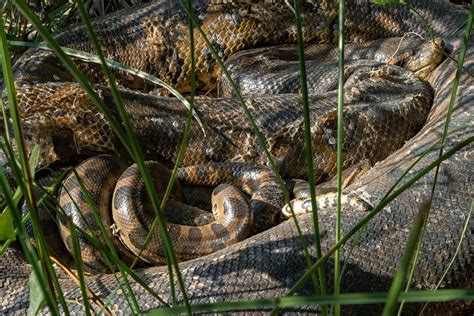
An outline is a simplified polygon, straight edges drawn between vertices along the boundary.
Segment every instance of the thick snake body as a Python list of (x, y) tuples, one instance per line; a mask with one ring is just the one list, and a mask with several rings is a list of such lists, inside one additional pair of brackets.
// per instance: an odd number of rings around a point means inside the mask
[[(299, 92), (300, 85), (298, 51), (294, 45), (289, 44), (270, 47), (256, 48), (243, 51), (230, 56), (226, 63), (226, 67), (237, 85), (242, 95), (257, 95), (291, 93)], [(344, 44), (346, 64), (355, 63), (362, 59), (371, 60), (402, 66), (416, 74), (420, 78), (425, 78), (438, 64), (443, 56), (436, 49), (442, 47), (441, 38), (435, 38), (435, 46), (431, 41), (427, 41), (413, 34), (406, 34), (412, 36), (384, 38), (377, 40)], [(307, 81), (308, 94), (317, 94), (336, 89), (337, 66), (338, 51), (334, 44), (324, 44), (319, 43), (306, 45), (304, 51), (306, 63)], [(233, 95), (232, 87), (226, 77), (222, 76), (218, 81), (220, 95), (225, 96)]]
[[(426, 119), (432, 100), (432, 89), (406, 69), (374, 61), (360, 60), (348, 63), (346, 68), (344, 125), (346, 129), (344, 144), (345, 160), (344, 167), (348, 167), (367, 158), (372, 164), (383, 159), (417, 132)], [(254, 231), (261, 231), (277, 223), (279, 209), (283, 206), (283, 196), (269, 170), (265, 178), (265, 167), (252, 171), (252, 165), (264, 166), (268, 163), (249, 124), (243, 115), (235, 98), (196, 98), (196, 109), (204, 122), (205, 138), (197, 125), (193, 129), (183, 164), (189, 166), (181, 171), (189, 174), (188, 184), (216, 186), (221, 183), (237, 184), (252, 195), (251, 205), (254, 213)], [(38, 102), (25, 104), (28, 108), (25, 112), (36, 111), (37, 119), (27, 115), (31, 119), (26, 125), (39, 133), (32, 136), (41, 142), (50, 137), (53, 151), (58, 152), (55, 137), (65, 137), (64, 127), (73, 129), (75, 149), (84, 148), (81, 142), (87, 137), (87, 148), (102, 150), (101, 145), (109, 140), (104, 134), (113, 135), (106, 124), (78, 123), (83, 115), (100, 114), (79, 94), (84, 93), (76, 84), (46, 84), (18, 88), (21, 99), (26, 101), (32, 94)], [(248, 98), (247, 104), (267, 142), (270, 151), (283, 177), (303, 177), (306, 173), (306, 165), (302, 111), (296, 94), (281, 94)], [(146, 154), (164, 162), (172, 162), (178, 149), (186, 118), (186, 110), (178, 101), (124, 91), (123, 97), (134, 128)], [(221, 220), (203, 227), (171, 226), (179, 258), (185, 260), (213, 252), (246, 237), (250, 218), (241, 215), (236, 218), (237, 225), (232, 218), (221, 217)], [(327, 179), (336, 173), (336, 90), (325, 91), (321, 86), (317, 94), (311, 95), (312, 144), (316, 150), (313, 159), (317, 180)], [(127, 193), (133, 200), (118, 198), (122, 207), (114, 207), (113, 214), (120, 238), (135, 254), (139, 253), (154, 217), (150, 204), (143, 207), (145, 189), (138, 189), (138, 179), (129, 184), (124, 179), (117, 181), (116, 192), (137, 189), (136, 193)], [(160, 234), (156, 232), (149, 246), (142, 255), (144, 260), (157, 264), (165, 263)], [(77, 210), (88, 210), (86, 201), (75, 207), (70, 197), (71, 188), (61, 194), (61, 205), (80, 227), (85, 226)], [(87, 190), (98, 191), (95, 201), (101, 202), (97, 207), (102, 209), (102, 201), (110, 201), (110, 193), (101, 197), (102, 190), (110, 189), (109, 179), (103, 189), (97, 190), (98, 176), (89, 171), (81, 175), (90, 179)], [(83, 261), (97, 268), (104, 263), (91, 254), (84, 254)], [(75, 189), (72, 200), (83, 200), (80, 187), (74, 179), (72, 185)], [(61, 233), (70, 251), (72, 246), (67, 233), (67, 224), (63, 223)], [(328, 89), (335, 86), (337, 79), (331, 72), (326, 80)], [(93, 216), (89, 218), (91, 228), (86, 230), (93, 233), (97, 229)], [(62, 102), (72, 102), (66, 115), (62, 109)], [(107, 89), (99, 91), (106, 101), (109, 97)], [(44, 107), (49, 107), (51, 116), (44, 117)], [(111, 220), (104, 220), (104, 227), (111, 227)], [(216, 212), (238, 214), (216, 208)], [(96, 169), (106, 172), (99, 162)], [(121, 168), (113, 168), (113, 173), (120, 172)], [(237, 194), (234, 201), (243, 200)], [(266, 211), (265, 205), (275, 206)], [(96, 249), (87, 252), (99, 254)], [(239, 167), (248, 164), (247, 170)], [(156, 171), (157, 176), (164, 171)]]
[[(211, 255), (180, 264), (190, 303), (198, 303), (274, 297), (284, 295), (301, 276), (307, 267), (296, 228), (291, 220)], [(376, 217), (369, 222), (360, 239), (351, 250), (343, 248), (342, 257), (348, 267), (342, 281), (343, 291), (386, 291), (402, 255), (412, 222), (421, 202), (430, 196), (434, 174), (428, 174), (395, 199)], [(422, 250), (413, 280), (413, 287), (432, 288), (439, 280), (454, 255), (472, 198), (472, 146), (463, 148), (442, 164), (422, 245)], [(134, 11), (125, 11), (99, 21), (96, 26), (103, 35), (105, 49), (109, 56), (126, 61), (132, 47), (140, 47), (149, 39), (144, 34), (163, 34), (162, 43), (152, 43), (169, 54), (162, 59), (146, 53), (148, 59), (129, 62), (133, 66), (156, 73), (186, 91), (188, 69), (184, 52), (168, 49), (179, 40), (186, 41), (186, 37), (168, 30), (180, 30), (186, 17), (173, 1), (162, 1), (156, 4), (146, 5)], [(368, 173), (345, 190), (375, 205), (417, 157), (427, 154), (413, 170), (420, 170), (437, 157), (438, 151), (431, 146), (442, 134), (455, 65), (448, 59), (429, 76), (429, 81), (434, 90), (434, 105), (422, 130), (399, 150), (371, 169)], [(292, 30), (293, 17), (286, 7), (276, 4), (250, 4), (237, 8), (234, 2), (211, 5), (204, 1), (196, 1), (195, 8), (207, 33), (216, 34), (225, 28), (219, 22), (231, 24), (230, 30), (239, 35), (238, 26), (247, 23), (261, 34), (263, 38), (248, 36), (252, 46), (284, 42), (295, 36)], [(373, 8), (365, 1), (349, 1), (347, 29), (349, 39), (370, 39), (387, 36), (401, 36), (408, 31), (423, 31), (416, 18), (402, 7), (392, 6)], [(52, 54), (32, 49), (16, 67), (19, 72), (18, 87), (24, 104), (33, 104), (32, 99), (42, 100), (47, 110), (54, 111), (55, 100), (64, 105), (86, 97), (76, 85), (41, 84), (21, 90), (24, 83), (35, 81), (35, 61), (44, 62), (47, 68), (56, 63)], [(12, 248), (0, 257), (0, 280), (1, 312), (22, 312), (28, 305), (28, 275), (31, 270), (21, 253)], [(452, 131), (449, 136), (446, 151), (473, 133), (473, 112), (472, 108), (474, 80), (463, 74), (451, 122)], [(464, 10), (445, 2), (410, 1), (412, 5), (428, 20), (437, 34), (445, 35), (467, 16)], [(472, 287), (474, 276), (472, 272), (472, 219), (468, 224), (465, 237), (442, 285), (450, 287)], [(337, 11), (331, 1), (305, 5), (309, 17), (315, 17), (316, 22), (305, 29), (305, 37), (323, 41), (333, 41)], [(42, 158), (46, 161), (56, 160), (71, 151), (71, 135), (75, 138), (74, 150), (88, 150), (91, 142), (82, 131), (72, 131), (66, 135), (62, 139), (58, 133), (52, 135), (34, 134), (50, 151)], [(137, 271), (139, 276), (161, 296), (170, 301), (167, 268), (154, 267)], [(156, 109), (143, 94), (141, 109), (133, 102), (137, 94), (128, 91), (124, 97), (130, 96), (129, 112), (147, 127), (136, 131), (144, 137), (153, 130), (149, 113)], [(331, 209), (319, 213), (323, 251), (329, 249), (333, 243), (335, 215)], [(116, 288), (116, 280), (112, 275), (104, 274), (88, 278), (88, 287), (104, 298)], [(232, 151), (232, 147), (212, 147), (212, 152), (198, 147), (195, 155), (192, 141), (187, 158), (191, 166), (193, 159), (214, 158)], [(92, 126), (101, 128), (99, 115), (81, 109), (68, 126)], [(133, 289), (143, 310), (160, 306), (159, 302), (132, 280)], [(162, 120), (182, 126), (182, 118), (186, 111), (172, 101), (167, 101), (164, 113), (171, 113)], [(343, 212), (342, 229), (344, 234), (366, 214), (347, 207)], [(208, 67), (200, 82), (203, 88), (214, 82), (215, 65), (209, 57), (203, 56), (198, 63)], [(288, 96), (264, 97), (247, 101), (249, 105), (277, 103), (282, 107), (291, 103)], [(468, 303), (457, 302), (453, 304), (429, 304), (431, 310), (451, 309), (460, 313), (473, 311)], [(85, 43), (81, 29), (64, 32), (59, 38), (64, 44)], [(81, 296), (79, 288), (66, 279), (60, 279), (66, 298), (73, 300)], [(308, 243), (312, 245), (312, 220), (310, 215), (303, 215), (299, 220)], [(111, 309), (125, 313), (129, 308), (122, 293), (112, 297)], [(128, 30), (128, 44), (117, 48), (106, 39), (116, 40), (117, 29)], [(238, 129), (232, 130), (235, 136), (248, 126), (244, 119), (227, 117)], [(284, 156), (280, 166), (285, 175), (304, 172), (304, 164), (295, 164), (299, 171), (286, 167)], [(55, 68), (45, 80), (67, 80), (68, 76)], [(224, 56), (233, 37), (222, 43), (218, 37), (213, 42)], [(172, 161), (177, 148), (168, 145), (160, 155)], [(474, 60), (473, 48), (467, 51), (465, 67), (472, 71)], [(27, 124), (35, 120), (35, 108), (23, 108)], [(448, 42), (456, 53), (460, 48), (460, 35), (456, 35)], [(205, 23), (220, 8), (225, 11), (216, 15), (215, 30)], [(104, 149), (113, 150), (112, 141), (101, 142)], [(71, 310), (82, 310), (82, 304), (69, 303)], [(319, 311), (318, 306), (300, 307), (309, 312)], [(320, 172), (326, 178), (334, 173), (334, 168)], [(300, 290), (299, 294), (312, 293), (311, 285)], [(250, 153), (260, 150), (249, 140), (249, 147)], [(167, 62), (175, 68), (162, 68), (155, 65)], [(198, 109), (206, 107), (207, 98), (198, 102)], [(292, 158), (305, 151), (301, 148), (291, 153)], [(105, 90), (98, 88), (104, 99), (110, 98)], [(216, 144), (211, 136), (209, 143), (213, 145), (223, 143), (217, 137)], [(274, 34), (275, 24), (285, 35)], [(255, 111), (258, 120), (265, 121), (266, 117)], [(327, 272), (331, 271), (333, 263), (327, 262)], [(181, 138), (171, 132), (168, 139)], [(217, 125), (219, 114), (210, 122)], [(38, 70), (39, 77), (47, 77), (42, 71)], [(29, 69), (27, 76), (21, 74), (24, 69)], [(324, 104), (324, 98), (313, 100)], [(322, 144), (328, 146), (328, 136)], [(392, 145), (388, 139), (381, 143)], [(53, 125), (61, 123), (57, 117)], [(121, 78), (122, 82), (135, 80)], [(230, 101), (229, 108), (237, 105)], [(409, 303), (408, 308), (418, 307)], [(103, 79), (96, 75), (98, 83)], [(299, 132), (302, 125), (293, 130)], [(198, 43), (203, 51), (206, 47)], [(144, 31), (148, 27), (153, 31)]]

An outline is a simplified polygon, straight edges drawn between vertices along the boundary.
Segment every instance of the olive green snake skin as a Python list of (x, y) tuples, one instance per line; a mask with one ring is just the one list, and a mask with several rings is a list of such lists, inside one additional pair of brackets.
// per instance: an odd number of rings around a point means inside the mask
[[(191, 303), (244, 300), (275, 297), (285, 295), (307, 268), (296, 229), (290, 220), (262, 233), (208, 256), (180, 264), (188, 297)], [(345, 292), (386, 291), (401, 258), (411, 225), (422, 201), (429, 197), (434, 173), (429, 173), (399, 196), (371, 221), (350, 255), (344, 247), (342, 257), (348, 268), (341, 283)], [(437, 283), (453, 256), (473, 197), (472, 190), (473, 169), (470, 163), (472, 159), (472, 145), (460, 150), (441, 165), (440, 172), (420, 256), (413, 283), (414, 288), (431, 288)], [(371, 169), (369, 173), (344, 190), (354, 194), (375, 205), (417, 157), (430, 150), (414, 170), (420, 170), (436, 159), (438, 152), (430, 147), (442, 134), (456, 64), (448, 60), (438, 67), (428, 79), (434, 90), (434, 105), (422, 130), (399, 150)], [(423, 32), (416, 18), (399, 6), (373, 8), (365, 1), (349, 1), (348, 6), (348, 21), (347, 30), (349, 39), (400, 36), (409, 31)], [(0, 313), (23, 313), (29, 303), (28, 277), (31, 269), (19, 251), (12, 248), (0, 257)], [(473, 134), (473, 123), (474, 79), (463, 74), (453, 114), (446, 151)], [(412, 5), (426, 18), (437, 34), (446, 35), (467, 15), (464, 10), (445, 2), (411, 1)], [(472, 219), (458, 255), (444, 280), (445, 287), (472, 288), (474, 277), (472, 270)], [(139, 17), (170, 16), (177, 4), (165, 1), (155, 4), (147, 5), (133, 11), (124, 11), (103, 21), (102, 31), (117, 32), (104, 26), (120, 25), (122, 29), (132, 30), (136, 26), (131, 22)], [(138, 275), (166, 301), (171, 302), (166, 267), (154, 267), (138, 270)], [(320, 18), (321, 24), (307, 32), (323, 40), (333, 40), (333, 30), (337, 13), (330, 3), (320, 2), (321, 6), (313, 12), (328, 13)], [(155, 73), (177, 86), (185, 87), (184, 79), (170, 76), (177, 73), (187, 73), (159, 68), (160, 61), (148, 56), (153, 61), (136, 60), (131, 65)], [(320, 234), (324, 252), (334, 243), (334, 211), (330, 209), (320, 213)], [(104, 274), (88, 278), (88, 286), (103, 299), (115, 289), (116, 281), (112, 275)], [(80, 289), (65, 278), (60, 280), (67, 298), (73, 301), (69, 306), (72, 311), (82, 312)], [(132, 280), (132, 285), (141, 308), (145, 310), (160, 306), (159, 302)], [(282, 28), (292, 20), (279, 6), (275, 6), (271, 23), (258, 25), (264, 30), (273, 31), (272, 25), (278, 25)], [(469, 314), (474, 309), (470, 304), (454, 303), (430, 304), (429, 309), (442, 313), (443, 309)], [(367, 213), (345, 207), (342, 218), (344, 234)], [(140, 47), (140, 32), (130, 31), (128, 37), (133, 46), (103, 47), (117, 53), (116, 58), (133, 51), (133, 47)], [(158, 26), (163, 32), (180, 24), (181, 15), (162, 23), (158, 18), (149, 20), (144, 24)], [(113, 297), (108, 307), (118, 313), (127, 313), (129, 306), (121, 294)], [(308, 243), (312, 244), (312, 221), (310, 215), (303, 215), (299, 219)], [(472, 71), (474, 67), (474, 49), (470, 48), (464, 66)], [(456, 53), (459, 49), (462, 35), (458, 34), (449, 41)], [(249, 15), (254, 5), (249, 4), (240, 14), (229, 18), (241, 18)], [(169, 58), (175, 57), (174, 67), (181, 67), (177, 52), (170, 52)], [(51, 79), (65, 80), (67, 75), (56, 72), (51, 74)], [(215, 79), (204, 76), (201, 83), (203, 89)], [(303, 306), (301, 311), (318, 312), (318, 306)], [(311, 294), (311, 286), (299, 290), (300, 294)], [(196, 9), (207, 7), (205, 2), (195, 2)], [(380, 306), (363, 307), (376, 313)], [(332, 268), (332, 262), (327, 264), (328, 273)], [(202, 62), (205, 66), (208, 59), (204, 56)], [(263, 38), (270, 38), (262, 31)], [(275, 42), (285, 41), (276, 37)], [(257, 41), (254, 45), (267, 43)], [(408, 305), (413, 309), (420, 306)]]

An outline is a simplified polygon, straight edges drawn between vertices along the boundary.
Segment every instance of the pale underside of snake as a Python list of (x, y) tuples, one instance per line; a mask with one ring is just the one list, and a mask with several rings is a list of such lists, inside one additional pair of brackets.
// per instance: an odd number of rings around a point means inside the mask
[[(286, 222), (214, 254), (180, 264), (191, 303), (283, 296), (302, 274), (306, 265), (294, 224)], [(185, 52), (178, 49), (186, 46), (186, 37), (168, 31), (183, 28), (185, 16), (175, 3), (163, 1), (130, 11), (125, 11), (96, 22), (105, 50), (110, 57), (128, 62), (132, 66), (154, 73), (185, 91), (189, 71)], [(385, 208), (378, 216), (373, 219), (350, 255), (343, 251), (343, 259), (348, 265), (348, 271), (342, 283), (345, 291), (378, 291), (387, 289), (408, 236), (408, 227), (417, 212), (420, 202), (429, 196), (433, 176), (427, 175)], [(428, 288), (436, 284), (452, 257), (472, 196), (471, 180), (473, 176), (469, 161), (472, 157), (472, 147), (466, 147), (442, 164), (438, 181), (439, 191), (435, 194), (423, 242), (423, 249), (414, 279), (414, 286)], [(441, 136), (455, 65), (446, 60), (428, 79), (434, 90), (434, 105), (422, 130), (399, 150), (371, 169), (369, 173), (348, 187), (345, 191), (358, 196), (375, 205), (406, 168)], [(271, 4), (227, 4), (211, 5), (204, 1), (194, 4), (206, 32), (217, 35), (213, 42), (224, 55), (232, 53), (233, 37), (223, 42), (215, 30), (227, 30), (236, 34), (243, 34), (243, 30), (256, 30), (262, 37), (247, 35), (249, 47), (287, 42), (293, 38), (291, 13), (285, 5)], [(364, 1), (349, 1), (347, 29), (350, 39), (369, 39), (391, 36), (401, 36), (408, 31), (422, 31), (416, 19), (401, 7), (374, 8)], [(2, 312), (22, 311), (28, 304), (27, 280), (30, 269), (25, 260), (17, 250), (11, 249), (0, 258), (0, 291)], [(55, 64), (53, 54), (32, 50), (15, 66), (19, 74), (18, 87), (40, 75), (41, 81), (68, 80), (68, 76), (57, 67), (47, 68)], [(463, 76), (452, 121), (453, 130), (448, 141), (448, 148), (472, 134), (472, 78)], [(444, 35), (454, 28), (465, 16), (465, 12), (459, 8), (444, 2), (429, 3), (413, 1), (412, 5), (430, 22), (435, 32)], [(305, 5), (308, 27), (305, 37), (319, 41), (332, 41), (337, 6), (322, 2)], [(445, 279), (445, 285), (452, 287), (472, 287), (472, 224), (470, 223), (459, 254)], [(168, 286), (167, 269), (155, 267), (139, 270), (139, 274), (160, 296), (168, 298)], [(23, 93), (28, 105), (32, 96), (51, 95), (60, 98), (70, 93), (80, 97), (81, 93), (72, 85), (55, 95), (58, 84), (38, 84), (30, 95)], [(334, 215), (331, 209), (320, 214), (322, 241), (325, 250), (333, 244)], [(109, 274), (88, 278), (88, 285), (101, 296), (107, 296), (115, 287), (115, 279)], [(204, 89), (215, 81), (216, 66), (207, 54), (202, 54), (198, 62), (204, 70), (200, 80)], [(63, 45), (89, 50), (77, 43), (87, 43), (80, 29), (72, 29), (58, 36)], [(68, 147), (55, 147), (70, 143), (72, 132), (63, 139), (54, 139), (55, 151), (48, 151), (45, 160), (53, 160), (70, 151)], [(349, 229), (365, 214), (349, 207), (343, 213), (343, 232)], [(160, 306), (138, 283), (134, 288), (143, 309)], [(143, 47), (145, 42), (158, 38), (161, 42), (149, 46), (157, 47), (158, 55), (148, 52), (137, 54), (131, 48)], [(195, 155), (191, 144), (190, 153), (187, 157), (189, 166), (210, 154), (197, 145)], [(80, 290), (66, 279), (61, 281), (67, 297), (72, 299), (80, 297)], [(311, 244), (312, 221), (310, 215), (303, 215), (300, 220), (307, 241)], [(75, 148), (89, 149), (90, 140), (81, 133), (74, 134)], [(123, 311), (128, 308), (124, 298), (119, 295), (112, 299), (111, 309)], [(119, 46), (113, 42), (119, 38), (107, 36), (120, 30), (129, 30), (125, 43)], [(437, 155), (437, 151), (430, 151), (415, 170), (427, 165)], [(465, 66), (472, 70), (474, 51), (468, 50)], [(162, 153), (164, 160), (173, 160), (175, 147)], [(449, 40), (455, 51), (460, 48), (459, 35)], [(469, 310), (469, 304), (455, 303), (453, 308)], [(228, 154), (231, 149), (225, 148), (210, 155)], [(300, 175), (285, 171), (284, 158), (281, 170), (289, 176)], [(92, 116), (82, 116), (86, 127)], [(81, 309), (80, 304), (71, 303), (71, 309)], [(206, 52), (205, 45), (198, 42), (197, 47)], [(102, 142), (105, 148), (111, 150), (110, 142)], [(309, 287), (301, 290), (302, 294), (312, 292)], [(317, 305), (303, 308), (318, 311)], [(446, 304), (432, 307), (448, 308), (453, 306)], [(37, 61), (44, 62), (45, 68), (38, 67)], [(283, 32), (275, 34), (275, 24)], [(146, 106), (139, 109), (146, 116)], [(176, 45), (176, 50), (169, 50), (171, 44)], [(304, 164), (294, 164), (304, 170)], [(330, 176), (334, 170), (324, 172)], [(168, 106), (172, 111), (179, 107)], [(326, 269), (332, 270), (329, 262)]]

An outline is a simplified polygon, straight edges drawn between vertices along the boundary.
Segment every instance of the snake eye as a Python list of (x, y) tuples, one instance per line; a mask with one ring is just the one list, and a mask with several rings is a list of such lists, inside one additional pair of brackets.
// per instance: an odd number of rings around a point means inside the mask
[(77, 122), (83, 125), (89, 125), (93, 123), (93, 118), (92, 114), (88, 113), (86, 113), (82, 116), (78, 116), (77, 118)]

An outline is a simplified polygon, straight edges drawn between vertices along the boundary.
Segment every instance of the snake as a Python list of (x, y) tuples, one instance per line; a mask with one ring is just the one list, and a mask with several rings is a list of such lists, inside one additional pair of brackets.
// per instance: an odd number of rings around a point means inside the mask
[[(308, 268), (296, 226), (289, 220), (276, 226), (207, 256), (181, 263), (180, 267), (189, 300), (192, 304), (249, 299), (278, 297), (286, 294)], [(472, 146), (467, 145), (441, 164), (431, 208), (412, 285), (417, 288), (433, 288), (453, 259), (453, 269), (449, 269), (442, 282), (445, 287), (472, 287), (472, 221), (468, 222), (466, 237), (459, 246), (459, 253), (454, 256), (472, 198), (471, 180), (473, 176), (469, 163), (472, 158)], [(95, 22), (105, 51), (111, 58), (127, 61), (131, 66), (155, 73), (186, 93), (189, 69), (185, 45), (173, 46), (188, 40), (175, 29), (184, 31), (186, 15), (175, 1), (162, 1), (119, 12)], [(344, 291), (387, 291), (409, 235), (408, 228), (418, 212), (420, 203), (430, 196), (435, 174), (428, 173), (388, 205), (368, 223), (359, 240), (350, 249), (342, 248), (342, 259), (348, 265), (342, 284)], [(344, 190), (375, 205), (417, 158), (423, 157), (413, 170), (420, 171), (439, 155), (439, 150), (432, 146), (442, 134), (456, 64), (447, 59), (426, 78), (433, 90), (433, 105), (422, 128), (399, 149), (385, 157), (366, 174)], [(236, 52), (218, 37), (227, 29), (232, 35), (225, 41), (248, 39), (250, 47), (278, 44), (294, 40), (293, 14), (286, 5), (278, 3), (237, 1), (233, 2), (196, 1), (193, 5), (205, 33), (215, 35), (211, 42), (223, 56)], [(46, 108), (57, 100), (63, 109), (75, 105), (78, 99), (90, 107), (90, 101), (78, 85), (58, 83), (72, 80), (49, 51), (31, 49), (15, 66), (19, 78), (16, 83), (21, 96), (20, 101), (28, 105), (43, 100), (43, 112), (54, 111), (59, 107)], [(410, 31), (425, 32), (416, 16), (402, 6), (373, 7), (366, 1), (348, 1), (347, 40), (366, 40), (403, 35)], [(29, 304), (28, 278), (31, 268), (19, 250), (10, 247), (0, 258), (1, 313), (22, 313)], [(44, 161), (61, 160), (72, 152), (93, 150), (89, 134), (79, 130), (66, 130), (58, 117), (51, 126), (57, 125), (61, 127), (53, 138), (37, 130), (32, 134), (47, 150), (42, 153)], [(303, 35), (307, 40), (324, 42), (336, 40), (337, 5), (328, 1), (306, 2), (304, 8), (306, 23), (310, 21)], [(463, 73), (451, 122), (451, 129), (445, 150), (452, 148), (472, 134), (472, 78)], [(467, 13), (462, 8), (443, 1), (409, 1), (411, 5), (428, 21), (437, 35), (445, 36), (466, 18)], [(146, 128), (136, 131), (146, 137), (153, 134), (153, 127), (163, 122), (182, 124), (177, 118), (187, 112), (171, 99), (162, 113), (179, 114), (156, 121), (151, 117), (151, 96), (140, 95), (141, 106), (134, 102), (139, 94), (125, 91), (125, 99), (131, 100), (128, 109)], [(148, 267), (137, 271), (138, 276), (166, 301), (170, 301), (168, 270), (164, 267)], [(201, 66), (199, 84), (204, 91), (214, 85), (217, 67), (205, 43), (197, 41), (196, 46), (202, 54), (196, 63)], [(106, 141), (100, 143), (103, 150), (116, 150), (116, 145), (102, 122), (100, 113), (80, 110), (74, 125), (97, 128)], [(328, 250), (334, 242), (335, 212), (330, 208), (320, 213), (320, 234), (323, 250)], [(113, 275), (104, 273), (87, 278), (89, 289), (104, 298), (115, 290), (117, 284)], [(64, 31), (56, 37), (63, 45), (92, 51), (81, 26)], [(224, 142), (211, 138), (208, 142), (213, 150), (189, 147), (188, 165), (194, 164), (193, 160), (228, 154), (234, 148), (213, 146)], [(61, 277), (60, 281), (72, 311), (82, 311), (80, 289), (69, 280)], [(162, 305), (153, 295), (132, 280), (131, 284), (141, 308), (148, 310)], [(428, 311), (442, 313), (447, 310), (459, 313), (473, 312), (469, 302), (429, 303)], [(349, 206), (342, 213), (342, 232), (346, 233), (367, 214)], [(313, 247), (311, 214), (299, 216), (301, 231), (307, 243)], [(130, 311), (123, 293), (111, 297), (110, 309), (118, 313)], [(249, 104), (291, 103), (288, 95), (252, 99)], [(457, 32), (447, 43), (455, 54), (460, 50), (463, 33)], [(304, 164), (296, 164), (297, 169), (288, 167), (282, 157), (280, 168), (288, 177), (305, 169)], [(82, 66), (99, 84), (105, 80), (88, 65)], [(134, 47), (155, 47), (153, 51), (144, 53), (144, 59), (139, 59)], [(464, 68), (472, 69), (474, 51), (468, 48)], [(176, 150), (167, 143), (168, 149), (160, 152), (163, 157), (173, 160)], [(318, 313), (320, 308), (316, 305), (298, 307), (299, 312)], [(36, 108), (27, 109), (26, 122), (37, 120)], [(131, 87), (136, 79), (123, 75), (118, 82)], [(311, 294), (313, 290), (309, 283), (298, 290), (298, 294)], [(232, 117), (234, 126), (249, 126), (237, 117)], [(96, 88), (105, 100), (111, 98), (106, 89)], [(223, 107), (212, 122), (216, 124), (228, 108)], [(259, 146), (251, 142), (252, 154), (259, 153)], [(335, 171), (331, 169), (320, 173), (328, 178)], [(240, 25), (251, 34), (241, 37)], [(382, 309), (380, 305), (370, 307), (375, 314)], [(415, 304), (407, 304), (408, 311), (420, 307)], [(171, 131), (166, 139), (180, 138)], [(361, 307), (351, 306), (347, 309), (355, 313)], [(120, 31), (126, 31), (127, 36), (112, 36)], [(297, 157), (301, 149), (291, 152), (290, 157)], [(146, 84), (138, 83), (135, 88), (147, 89)], [(332, 271), (332, 263), (327, 261), (327, 272)], [(235, 133), (246, 134), (240, 127)], [(202, 104), (212, 104), (204, 97)], [(184, 297), (180, 293), (177, 298), (180, 303)], [(154, 149), (145, 147), (145, 153)], [(391, 140), (383, 140), (388, 146)], [(283, 143), (285, 150), (291, 147)]]

